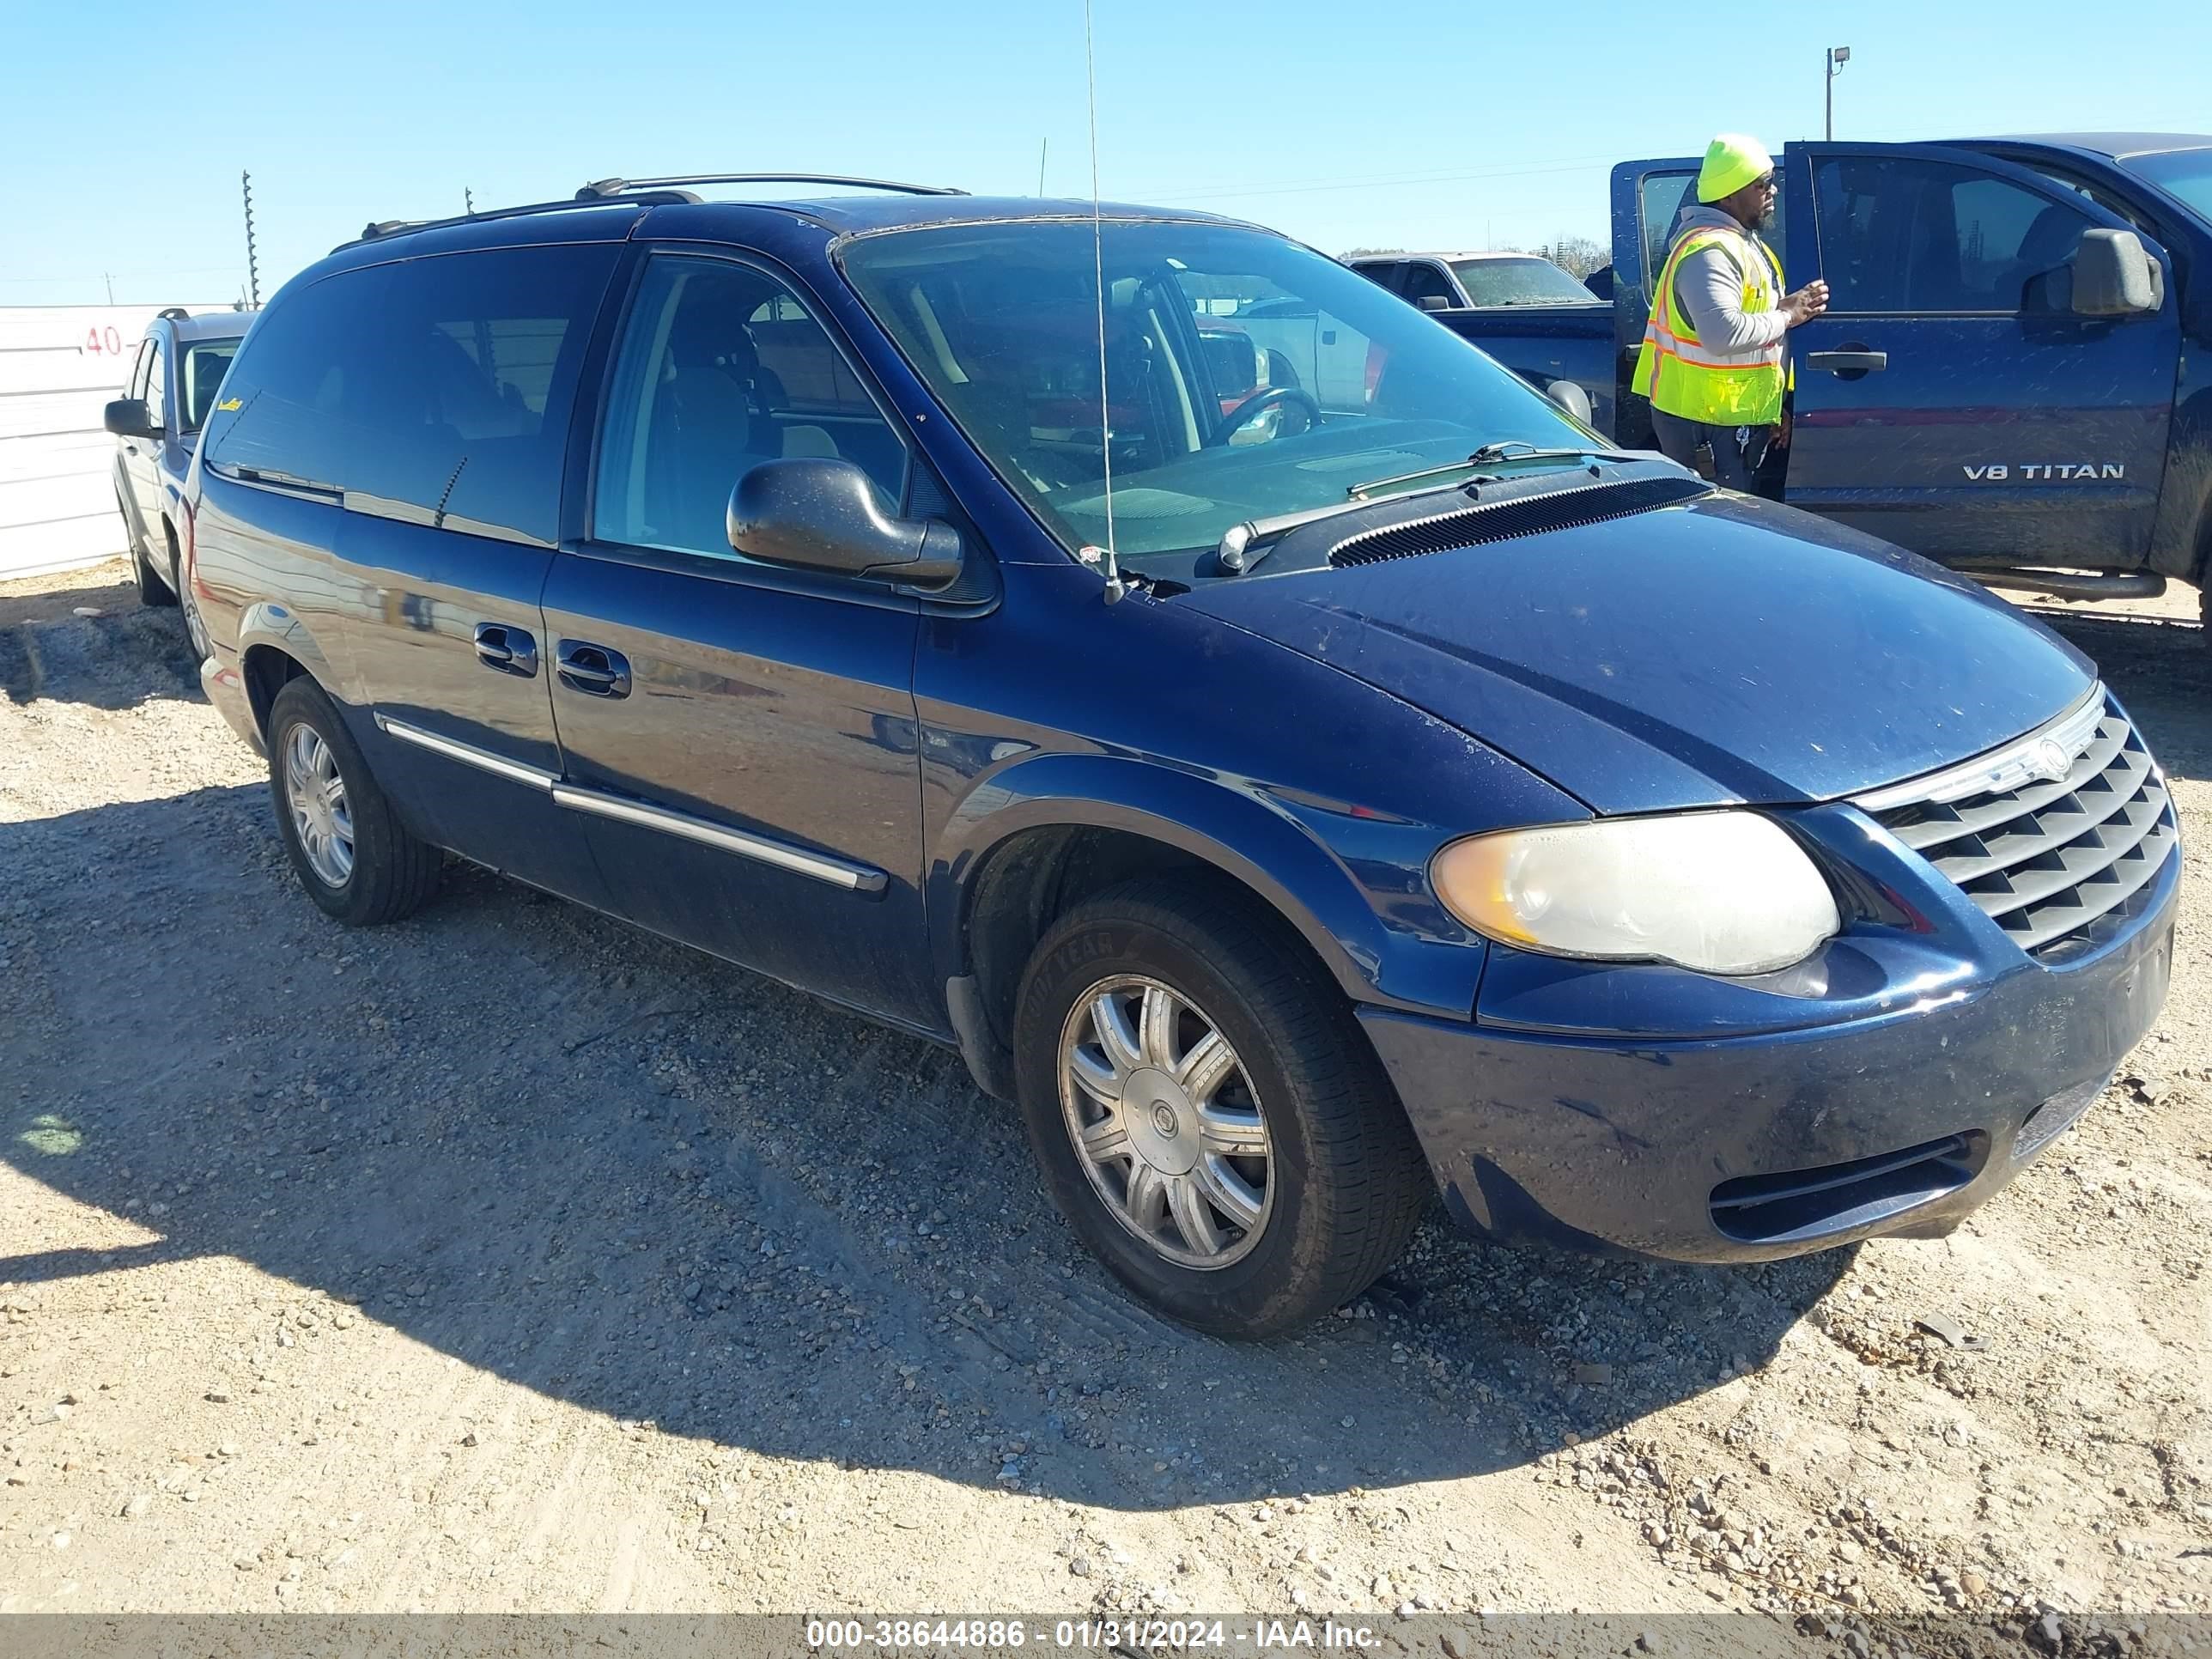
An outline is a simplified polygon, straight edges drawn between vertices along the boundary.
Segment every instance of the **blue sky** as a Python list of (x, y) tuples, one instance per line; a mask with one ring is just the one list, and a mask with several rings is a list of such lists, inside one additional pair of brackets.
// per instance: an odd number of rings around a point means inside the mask
[[(237, 175), (252, 170), (264, 294), (372, 219), (459, 212), (465, 186), (480, 205), (564, 196), (590, 177), (775, 167), (879, 174), (1024, 195), (1036, 191), (1041, 142), (1050, 193), (1085, 194), (1088, 183), (1081, 0), (954, 5), (855, 0), (830, 4), (446, 3), (228, 9), (213, 26), (170, 5), (11, 0), (0, 135), (17, 198), (0, 234), (0, 305), (102, 301), (167, 302), (228, 300), (246, 282)], [(2186, 0), (2099, 9), (2053, 3), (1755, 7), (1729, 24), (1729, 6), (1415, 5), (1300, 0), (1210, 6), (1183, 0), (1096, 0), (1102, 179), (1108, 197), (1202, 206), (1275, 225), (1334, 252), (1354, 245), (1475, 246), (1606, 234), (1607, 171), (1613, 160), (1695, 151), (1715, 128), (1749, 130), (1772, 143), (1820, 133), (1824, 46), (1849, 43), (1855, 58), (1836, 82), (1838, 137), (1897, 139), (2075, 126), (2212, 131), (2212, 7)], [(1705, 98), (1684, 91), (1701, 70), (1665, 65), (1662, 41), (1732, 40)]]

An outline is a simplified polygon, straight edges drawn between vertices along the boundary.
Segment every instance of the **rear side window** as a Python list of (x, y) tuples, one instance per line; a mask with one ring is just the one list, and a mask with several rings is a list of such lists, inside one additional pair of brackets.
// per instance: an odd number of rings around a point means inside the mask
[(2028, 284), (2067, 264), (2092, 222), (2080, 209), (1967, 166), (1881, 155), (1845, 156), (1824, 161), (1817, 172), (1816, 200), (1822, 268), (1835, 312), (2019, 312), (2027, 307)]
[(228, 378), (207, 441), (210, 465), (343, 492), (349, 508), (478, 533), (550, 544), (556, 537), (566, 435), (581, 357), (619, 250), (611, 244), (569, 244), (433, 257), (336, 274), (283, 300), (255, 329)]
[(1423, 261), (1409, 264), (1402, 289), (1403, 297), (1410, 303), (1419, 305), (1425, 301), (1439, 301), (1448, 307), (1457, 307), (1461, 302), (1443, 270), (1432, 263)]

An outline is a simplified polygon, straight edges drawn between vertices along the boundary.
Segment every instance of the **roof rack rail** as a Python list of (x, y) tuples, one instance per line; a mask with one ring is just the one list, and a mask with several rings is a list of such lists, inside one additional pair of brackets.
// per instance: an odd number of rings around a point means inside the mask
[(185, 307), (179, 306), (173, 306), (163, 308), (157, 314), (157, 320), (165, 319), (190, 320), (191, 313)]
[[(414, 221), (396, 220), (368, 222), (359, 236), (332, 249), (332, 252), (365, 242), (426, 229), (476, 223), (547, 212), (573, 210), (586, 199), (580, 197), (485, 210), (447, 217)], [(696, 203), (700, 198), (688, 191), (678, 190), (652, 190), (623, 195), (617, 199), (622, 204), (634, 206)]]
[(692, 174), (638, 179), (609, 178), (586, 184), (577, 192), (577, 200), (601, 199), (611, 197), (627, 198), (636, 192), (683, 185), (763, 183), (799, 183), (838, 185), (924, 196), (964, 196), (969, 192), (953, 187), (921, 185), (871, 178), (806, 173), (730, 173)]

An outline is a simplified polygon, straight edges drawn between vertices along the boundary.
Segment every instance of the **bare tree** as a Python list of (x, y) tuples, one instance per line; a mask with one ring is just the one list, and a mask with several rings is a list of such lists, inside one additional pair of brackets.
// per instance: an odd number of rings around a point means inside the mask
[(1562, 236), (1541, 250), (1544, 256), (1579, 280), (1612, 262), (1610, 251), (1599, 242), (1585, 236)]
[(1405, 250), (1401, 247), (1379, 247), (1358, 246), (1346, 250), (1339, 256), (1340, 259), (1347, 261), (1359, 258), (1403, 253)]

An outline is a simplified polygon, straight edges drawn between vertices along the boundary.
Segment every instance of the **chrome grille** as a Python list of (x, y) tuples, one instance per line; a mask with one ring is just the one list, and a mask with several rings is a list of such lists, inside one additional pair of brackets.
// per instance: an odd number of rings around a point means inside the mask
[(1958, 885), (2025, 950), (2051, 962), (2090, 947), (2135, 912), (2131, 902), (2173, 853), (2178, 838), (2174, 812), (2162, 777), (2135, 731), (2100, 685), (2073, 709), (2029, 736), (1961, 767), (1858, 799), (1857, 804)]

